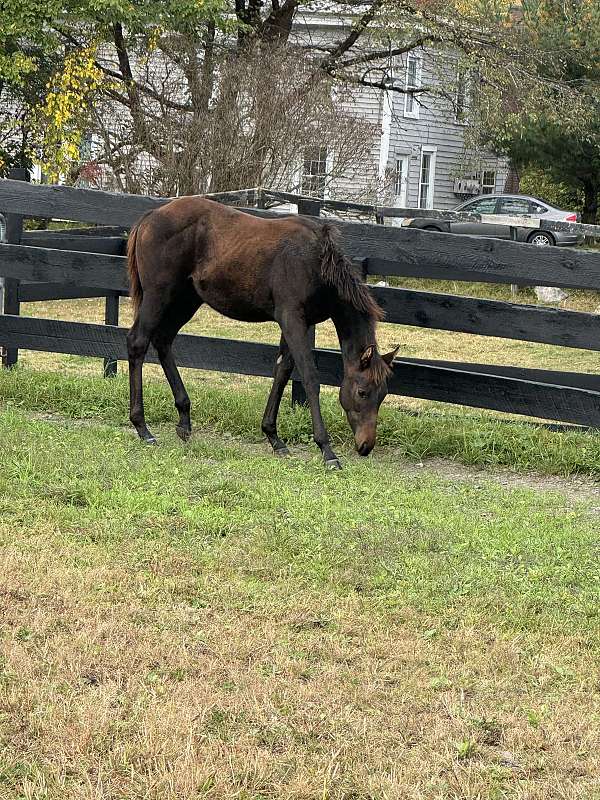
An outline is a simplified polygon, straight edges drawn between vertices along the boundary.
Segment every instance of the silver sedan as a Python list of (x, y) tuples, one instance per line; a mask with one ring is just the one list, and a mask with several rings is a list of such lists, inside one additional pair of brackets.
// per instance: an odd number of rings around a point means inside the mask
[[(487, 195), (466, 201), (457, 206), (453, 210), (485, 215), (497, 215), (509, 217), (525, 216), (552, 221), (561, 221), (576, 222), (580, 221), (580, 216), (577, 212), (557, 209), (540, 199), (533, 196), (507, 195)], [(442, 220), (424, 217), (406, 220), (405, 225), (434, 231), (476, 235), (492, 238), (511, 239), (513, 235), (510, 224)], [(570, 233), (561, 231), (544, 231), (537, 228), (518, 227), (514, 229), (516, 241), (531, 243), (538, 246), (573, 246), (583, 244), (585, 237), (581, 234)]]

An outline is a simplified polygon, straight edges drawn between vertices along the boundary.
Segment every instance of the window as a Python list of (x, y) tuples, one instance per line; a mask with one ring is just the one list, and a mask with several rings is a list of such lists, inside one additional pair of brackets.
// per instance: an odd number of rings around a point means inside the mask
[(525, 198), (500, 198), (498, 206), (498, 214), (515, 216), (526, 215), (530, 213), (529, 201)]
[(493, 194), (496, 190), (496, 171), (483, 171), (481, 179), (481, 194)]
[(463, 124), (467, 123), (476, 95), (478, 80), (478, 75), (476, 70), (459, 65), (456, 78), (455, 113), (457, 123)]
[(322, 199), (324, 198), (328, 173), (327, 163), (328, 159), (328, 151), (327, 147), (311, 147), (306, 150), (304, 154), (304, 159), (301, 184), (301, 194)]
[[(421, 70), (420, 59), (417, 55), (409, 54), (407, 60), (405, 87), (407, 89), (417, 88), (420, 83), (420, 77)], [(418, 118), (419, 114), (419, 104), (416, 95), (412, 94), (405, 94), (404, 116)]]
[(457, 210), (471, 213), (484, 214), (496, 214), (496, 205), (497, 201), (496, 198), (490, 198), (486, 199), (481, 199), (470, 203)]
[(394, 176), (394, 188), (395, 200), (397, 207), (406, 207), (407, 201), (408, 172), (409, 162), (409, 157), (405, 155), (396, 158)]
[(419, 185), (419, 208), (433, 208), (435, 176), (435, 149), (427, 149), (423, 148), (422, 152)]
[(457, 83), (455, 107), (456, 117), (457, 122), (462, 123), (466, 122), (467, 120), (469, 101), (468, 74), (464, 69), (459, 68), (457, 76)]
[(530, 213), (538, 215), (545, 214), (550, 210), (545, 206), (541, 205), (542, 204), (536, 202), (530, 201), (529, 205)]

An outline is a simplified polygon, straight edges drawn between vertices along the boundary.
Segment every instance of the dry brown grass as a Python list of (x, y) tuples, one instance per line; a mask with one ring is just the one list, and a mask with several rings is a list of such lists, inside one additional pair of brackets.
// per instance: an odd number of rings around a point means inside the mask
[[(307, 594), (257, 608), (235, 606), (235, 598), (205, 609), (174, 602), (169, 593), (198, 581), (194, 563), (184, 556), (161, 558), (136, 571), (124, 563), (90, 565), (74, 570), (64, 567), (57, 539), (40, 532), (31, 534), (25, 552), (17, 546), (4, 552), (0, 566), (3, 649), (0, 798), (98, 799), (141, 798), (168, 800), (195, 798), (289, 798), (357, 800), (364, 798), (521, 798), (529, 800), (591, 800), (600, 791), (598, 705), (598, 669), (578, 638), (505, 635), (491, 627), (436, 630), (436, 623), (407, 610), (383, 621), (359, 598), (333, 602)], [(22, 796), (3, 788), (2, 770), (21, 770)]]

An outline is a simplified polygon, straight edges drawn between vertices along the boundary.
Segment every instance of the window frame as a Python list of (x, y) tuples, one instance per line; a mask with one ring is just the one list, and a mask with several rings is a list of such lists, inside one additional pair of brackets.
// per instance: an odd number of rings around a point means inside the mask
[[(422, 71), (422, 60), (421, 56), (415, 53), (409, 52), (406, 61), (405, 77), (404, 88), (406, 89), (419, 87), (421, 83)], [(404, 94), (404, 117), (408, 118), (419, 119), (420, 106), (416, 94)], [(409, 69), (411, 61), (414, 61), (416, 65), (415, 70), (414, 85), (409, 85)], [(412, 101), (412, 109), (407, 108), (409, 101)]]
[[(407, 207), (408, 199), (408, 184), (410, 164), (410, 158), (409, 154), (404, 154), (400, 153), (395, 155), (394, 182), (394, 201), (397, 207), (403, 208)], [(402, 172), (399, 172), (398, 167), (402, 163)]]
[[(480, 194), (483, 195), (496, 194), (497, 173), (497, 169), (485, 169), (481, 171), (480, 188)], [(486, 174), (490, 175), (491, 173), (494, 177), (494, 181), (493, 184), (485, 183), (485, 178)], [(484, 191), (489, 188), (491, 191)]]
[[(330, 148), (326, 145), (313, 145), (305, 149), (301, 159), (300, 170), (300, 191), (301, 195), (319, 200), (327, 199), (328, 195), (328, 180), (331, 170), (331, 153)], [(317, 194), (313, 193), (312, 186), (308, 193), (305, 189), (305, 181), (310, 181), (314, 182), (317, 179), (323, 179), (322, 193)], [(307, 163), (312, 164), (324, 165), (324, 172), (307, 172), (306, 167)], [(325, 157), (316, 159), (307, 159), (306, 155), (310, 150), (319, 151), (319, 157), (324, 153)]]
[[(437, 147), (429, 146), (422, 146), (419, 168), (419, 177), (418, 188), (417, 207), (425, 209), (434, 209), (436, 163)], [(422, 180), (424, 160), (425, 155), (430, 157), (429, 166), (428, 183), (424, 184)], [(422, 188), (425, 184), (428, 188), (427, 203), (422, 206)]]

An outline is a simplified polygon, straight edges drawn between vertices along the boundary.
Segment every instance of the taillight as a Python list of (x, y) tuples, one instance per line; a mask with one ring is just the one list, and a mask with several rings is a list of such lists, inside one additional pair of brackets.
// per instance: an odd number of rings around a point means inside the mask
[(571, 214), (570, 214), (565, 217), (565, 221), (573, 222), (577, 222), (577, 214), (575, 213)]

